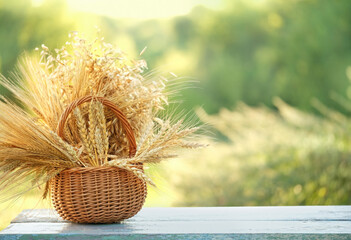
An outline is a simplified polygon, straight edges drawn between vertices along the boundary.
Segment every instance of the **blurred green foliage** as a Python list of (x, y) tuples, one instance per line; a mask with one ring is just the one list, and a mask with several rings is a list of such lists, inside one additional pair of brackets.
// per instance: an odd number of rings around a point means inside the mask
[(287, 205), (316, 205), (351, 204), (351, 130), (351, 118), (329, 109), (315, 100), (316, 109), (320, 111), (323, 117), (304, 112), (290, 106), (277, 98), (275, 102), (278, 112), (272, 110), (265, 107), (250, 107), (244, 104), (239, 104), (235, 111), (221, 110), (219, 114), (210, 116), (200, 112), (200, 116), (229, 139), (229, 142), (211, 143), (211, 147), (191, 154), (176, 164), (167, 168), (167, 175), (172, 178), (173, 186), (179, 193), (178, 198), (174, 204), (180, 206), (194, 206)]
[(136, 40), (137, 49), (141, 49), (147, 44), (151, 65), (155, 59), (161, 59), (157, 62), (162, 65), (162, 56), (169, 65), (179, 65), (183, 63), (172, 61), (172, 56), (167, 56), (175, 52), (184, 57), (178, 61), (192, 60), (182, 68), (182, 74), (188, 74), (199, 80), (198, 88), (202, 91), (189, 90), (184, 92), (185, 101), (190, 103), (190, 107), (202, 105), (208, 113), (217, 113), (221, 107), (232, 108), (239, 100), (251, 105), (264, 104), (272, 107), (271, 101), (274, 96), (279, 96), (289, 103), (302, 109), (311, 110), (310, 99), (314, 96), (331, 107), (339, 108), (330, 98), (331, 90), (341, 94), (345, 94), (344, 90), (348, 85), (345, 72), (346, 67), (351, 64), (351, 16), (348, 11), (351, 7), (351, 2), (346, 0), (334, 1), (323, 0), (285, 1), (274, 1), (267, 1), (266, 7), (256, 8), (247, 3), (251, 1), (228, 1), (226, 10), (220, 11), (213, 11), (200, 7), (194, 9), (190, 15), (175, 18), (169, 22), (168, 28), (162, 29), (160, 22), (150, 21), (137, 25), (131, 33)]
[[(351, 89), (347, 77), (351, 78), (351, 1), (345, 0), (332, 1), (328, 0), (268, 0), (260, 6), (251, 1), (238, 0), (225, 2), (225, 8), (216, 11), (197, 6), (190, 14), (168, 19), (157, 19), (141, 21), (112, 18), (90, 14), (70, 12), (64, 1), (56, 0), (47, 0), (37, 7), (30, 0), (0, 1), (0, 72), (8, 78), (20, 55), (25, 51), (31, 52), (43, 43), (52, 49), (62, 46), (69, 32), (79, 30), (90, 38), (96, 35), (95, 25), (99, 26), (106, 41), (114, 44), (136, 57), (144, 47), (148, 47), (142, 57), (146, 59), (151, 70), (157, 68), (160, 73), (171, 71), (180, 76), (187, 76), (198, 81), (182, 91), (182, 108), (189, 110), (201, 105), (207, 113), (216, 115), (204, 117), (212, 122), (217, 132), (226, 140), (207, 150), (202, 150), (172, 167), (168, 175), (179, 196), (177, 204), (182, 206), (239, 205), (351, 204), (350, 172), (351, 142), (349, 102), (343, 100), (351, 96)], [(335, 111), (327, 110), (319, 104), (317, 108), (310, 101), (315, 98)], [(272, 100), (276, 95), (290, 105), (277, 101), (273, 105)], [(6, 91), (0, 88), (0, 94), (9, 95)], [(253, 107), (241, 104), (234, 108), (241, 101)], [(235, 109), (234, 111), (221, 110), (222, 108)], [(196, 164), (197, 173), (191, 172)], [(268, 108), (256, 107), (263, 104)]]
[(347, 0), (330, 1), (326, 0), (314, 0), (292, 1), (270, 0), (260, 7), (253, 5), (251, 1), (227, 1), (225, 10), (215, 11), (198, 6), (188, 15), (163, 20), (129, 21), (69, 12), (63, 0), (47, 0), (38, 7), (33, 7), (30, 0), (9, 1), (0, 0), (0, 70), (6, 76), (13, 69), (17, 58), (24, 50), (31, 51), (43, 43), (52, 48), (62, 46), (69, 31), (80, 30), (92, 36), (96, 32), (94, 26), (99, 25), (106, 40), (115, 43), (123, 49), (129, 50), (136, 55), (147, 45), (147, 50), (143, 56), (148, 62), (151, 68), (159, 67), (164, 70), (171, 70), (181, 76), (190, 76), (199, 82), (183, 92), (184, 108), (191, 109), (195, 106), (203, 106), (208, 113), (217, 113), (221, 107), (232, 108), (239, 100), (251, 105), (263, 104), (273, 107), (271, 101), (274, 96), (278, 96), (288, 103), (301, 109), (312, 111), (310, 101), (313, 96), (329, 106), (343, 110), (330, 99), (330, 93), (334, 92), (345, 95), (345, 90), (348, 86), (345, 70), (351, 63), (351, 17), (349, 13), (351, 2)]
[[(66, 14), (66, 8), (62, 1), (54, 0), (45, 1), (40, 7), (32, 7), (31, 1), (25, 0), (18, 0), (14, 1), (0, 0), (0, 70), (1, 74), (7, 77), (10, 76), (10, 72), (14, 71), (18, 59), (25, 51), (32, 52), (36, 47), (40, 47), (43, 43), (52, 48), (57, 48), (61, 46), (65, 43), (69, 30), (72, 26), (72, 20)], [(0, 93), (3, 95), (9, 95), (8, 91), (0, 86)]]
[(31, 1), (25, 0), (10, 1), (2, 0), (0, 2), (0, 20), (1, 24), (0, 29), (0, 39), (1, 44), (0, 49), (1, 55), (1, 70), (3, 74), (8, 75), (14, 68), (19, 56), (25, 51), (32, 51), (37, 47), (44, 43), (49, 47), (53, 48), (57, 48), (63, 45), (67, 39), (67, 35), (72, 26), (73, 21), (66, 14), (66, 8), (63, 1), (53, 0), (45, 1), (40, 7), (32, 7)]

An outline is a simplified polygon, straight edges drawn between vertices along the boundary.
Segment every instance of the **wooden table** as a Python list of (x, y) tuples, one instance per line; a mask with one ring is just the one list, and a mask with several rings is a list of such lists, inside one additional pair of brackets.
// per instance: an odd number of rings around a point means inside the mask
[(204, 207), (182, 208), (143, 208), (141, 212), (134, 217), (119, 224), (74, 224), (61, 220), (51, 209), (27, 210), (23, 211), (7, 228), (0, 233), (0, 239), (100, 239), (115, 239), (118, 235), (118, 239), (240, 239), (351, 239), (351, 206), (293, 206), (289, 207)]

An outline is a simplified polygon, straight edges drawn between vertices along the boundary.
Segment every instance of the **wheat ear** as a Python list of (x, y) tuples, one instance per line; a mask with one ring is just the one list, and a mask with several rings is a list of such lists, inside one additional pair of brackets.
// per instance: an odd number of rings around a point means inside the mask
[(72, 146), (66, 142), (54, 132), (52, 131), (50, 131), (50, 133), (56, 141), (58, 141), (61, 145), (67, 152), (68, 153), (67, 156), (71, 161), (77, 164), (79, 165), (77, 166), (86, 166), (78, 157), (76, 152)]
[(98, 159), (96, 146), (97, 146), (95, 134), (95, 130), (97, 125), (97, 121), (95, 112), (96, 112), (94, 107), (95, 103), (95, 99), (90, 102), (89, 111), (89, 140), (92, 146), (93, 151), (93, 155), (96, 156), (91, 160), (93, 160), (92, 163), (93, 166), (98, 166)]
[(155, 186), (154, 182), (140, 169), (128, 163), (128, 160), (123, 160), (125, 161), (120, 161), (117, 163), (113, 164), (109, 164), (109, 165), (114, 166), (130, 171), (136, 175), (139, 179), (148, 183), (153, 186)]
[(103, 149), (102, 151), (103, 153), (101, 157), (103, 157), (101, 164), (101, 165), (107, 162), (107, 156), (109, 148), (109, 141), (106, 124), (106, 121), (104, 113), (104, 108), (102, 104), (103, 103), (97, 102), (97, 108), (96, 115), (98, 122), (100, 130), (101, 136), (101, 148)]
[(92, 153), (93, 151), (93, 146), (91, 146), (90, 141), (88, 137), (88, 133), (86, 127), (86, 123), (83, 117), (79, 108), (78, 107), (74, 109), (74, 114), (77, 120), (77, 125), (79, 133), (80, 139), (90, 159), (91, 159), (90, 162), (94, 159), (94, 157)]

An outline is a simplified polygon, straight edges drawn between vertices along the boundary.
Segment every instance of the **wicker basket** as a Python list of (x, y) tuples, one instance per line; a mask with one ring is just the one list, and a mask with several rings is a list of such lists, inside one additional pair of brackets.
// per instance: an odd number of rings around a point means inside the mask
[[(111, 223), (118, 222), (133, 216), (142, 208), (147, 194), (147, 188), (145, 182), (140, 179), (132, 172), (116, 167), (79, 167), (65, 170), (59, 174), (51, 181), (50, 185), (52, 200), (54, 207), (57, 212), (63, 219), (78, 223)], [(110, 108), (120, 121), (125, 131), (129, 144), (129, 153), (130, 157), (135, 155), (136, 149), (136, 143), (132, 129), (125, 116), (112, 102), (100, 97), (93, 97), (104, 105)], [(74, 108), (81, 104), (92, 100), (93, 96), (86, 96), (71, 103), (62, 115), (58, 125), (57, 134), (64, 140), (63, 129), (68, 116)], [(136, 166), (142, 169), (142, 165)]]

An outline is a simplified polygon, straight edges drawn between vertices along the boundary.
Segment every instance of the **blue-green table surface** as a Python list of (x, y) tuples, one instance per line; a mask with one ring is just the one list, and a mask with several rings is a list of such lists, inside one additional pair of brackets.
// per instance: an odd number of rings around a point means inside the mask
[(61, 220), (52, 209), (25, 210), (4, 230), (0, 232), (0, 239), (117, 239), (163, 239), (351, 239), (351, 206), (288, 206), (286, 207), (200, 207), (178, 208), (143, 208), (135, 217), (116, 224), (76, 224)]

